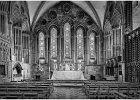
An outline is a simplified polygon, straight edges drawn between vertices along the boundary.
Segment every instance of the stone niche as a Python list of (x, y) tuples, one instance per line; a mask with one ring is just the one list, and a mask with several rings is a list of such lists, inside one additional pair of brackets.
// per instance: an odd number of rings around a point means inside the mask
[(102, 80), (103, 74), (103, 69), (101, 65), (87, 65), (85, 68), (85, 78), (89, 80)]

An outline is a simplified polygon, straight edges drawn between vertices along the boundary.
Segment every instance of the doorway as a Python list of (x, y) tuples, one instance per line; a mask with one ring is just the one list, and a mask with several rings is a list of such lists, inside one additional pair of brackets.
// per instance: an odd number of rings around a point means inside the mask
[(0, 75), (5, 75), (5, 65), (0, 65)]
[(95, 80), (95, 76), (94, 75), (90, 75), (90, 80)]
[(40, 75), (36, 75), (36, 81), (40, 81)]

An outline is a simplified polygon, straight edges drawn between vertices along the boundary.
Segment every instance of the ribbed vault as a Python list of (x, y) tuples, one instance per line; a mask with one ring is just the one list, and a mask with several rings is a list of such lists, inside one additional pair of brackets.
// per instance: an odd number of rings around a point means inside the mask
[[(102, 29), (103, 18), (104, 12), (106, 10), (104, 10), (106, 2), (89, 1), (70, 1), (72, 2), (80, 7), (91, 16), (98, 26)], [(44, 12), (57, 3), (61, 1), (58, 1), (35, 1), (36, 2), (32, 1), (27, 1), (28, 5), (30, 18), (31, 28), (33, 28), (36, 23), (40, 17), (41, 17)], [(95, 6), (96, 4), (99, 5), (100, 3), (100, 8), (97, 6)], [(102, 13), (101, 11), (102, 8)]]

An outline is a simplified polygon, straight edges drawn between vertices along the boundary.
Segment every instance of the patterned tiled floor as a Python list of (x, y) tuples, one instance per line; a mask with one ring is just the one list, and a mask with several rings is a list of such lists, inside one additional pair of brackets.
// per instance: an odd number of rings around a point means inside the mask
[(82, 92), (82, 87), (54, 87), (54, 91), (53, 92), (50, 96), (50, 99), (87, 99), (87, 95), (86, 97), (85, 93)]

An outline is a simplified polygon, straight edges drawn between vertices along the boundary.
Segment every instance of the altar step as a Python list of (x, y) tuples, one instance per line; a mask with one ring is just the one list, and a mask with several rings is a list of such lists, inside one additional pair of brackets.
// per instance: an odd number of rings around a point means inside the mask
[(83, 85), (83, 83), (53, 83), (53, 86), (60, 87), (82, 87)]
[(83, 85), (83, 81), (81, 80), (51, 80), (54, 86), (61, 86), (68, 87), (66, 86), (73, 87), (78, 87), (76, 86), (81, 87)]
[(50, 80), (51, 82), (56, 83), (83, 83), (83, 80)]
[(49, 99), (87, 99), (88, 98), (82, 90), (82, 88), (81, 87), (71, 86), (66, 86), (68, 87), (64, 86), (59, 86), (61, 87), (54, 86), (54, 90), (52, 94), (50, 95)]

